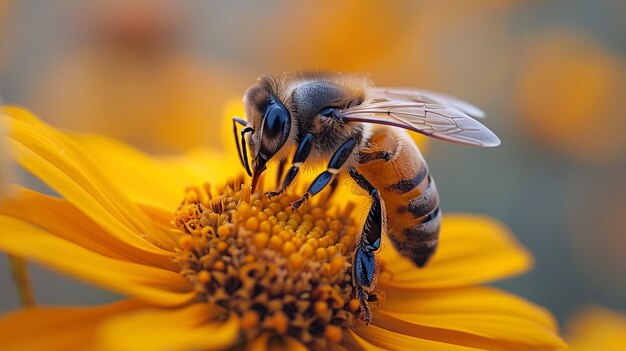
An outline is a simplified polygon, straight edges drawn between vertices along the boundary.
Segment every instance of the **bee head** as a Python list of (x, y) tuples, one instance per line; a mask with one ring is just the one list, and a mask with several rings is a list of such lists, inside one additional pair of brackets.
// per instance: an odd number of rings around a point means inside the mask
[[(248, 141), (249, 143), (249, 151), (252, 158), (252, 185), (253, 191), (262, 172), (265, 171), (267, 162), (280, 151), (288, 139), (291, 128), (291, 114), (285, 105), (272, 92), (271, 82), (262, 80), (258, 84), (250, 88), (245, 94), (244, 99), (248, 123), (247, 127), (250, 132)], [(248, 150), (242, 150), (245, 154)]]

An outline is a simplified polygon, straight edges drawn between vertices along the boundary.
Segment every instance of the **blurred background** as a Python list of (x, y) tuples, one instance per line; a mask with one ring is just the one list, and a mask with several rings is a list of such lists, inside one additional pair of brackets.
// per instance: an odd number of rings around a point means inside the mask
[[(562, 322), (581, 306), (593, 303), (626, 312), (626, 2), (622, 0), (587, 1), (583, 0), (387, 1), (368, 6), (364, 1), (156, 1), (0, 0), (0, 92), (5, 103), (25, 105), (54, 126), (109, 135), (159, 155), (202, 146), (224, 148), (220, 133), (245, 89), (261, 74), (308, 69), (370, 73), (377, 85), (422, 87), (453, 94), (475, 103), (489, 113), (485, 122), (504, 142), (498, 149), (480, 150), (437, 141), (430, 143), (427, 158), (441, 193), (444, 210), (487, 214), (504, 221), (536, 256), (536, 267), (527, 275), (497, 284), (551, 309)], [(30, 266), (39, 303), (100, 303), (117, 299), (114, 295), (57, 275), (37, 266)], [(6, 257), (0, 257), (0, 313), (16, 307), (19, 303), (9, 277)]]

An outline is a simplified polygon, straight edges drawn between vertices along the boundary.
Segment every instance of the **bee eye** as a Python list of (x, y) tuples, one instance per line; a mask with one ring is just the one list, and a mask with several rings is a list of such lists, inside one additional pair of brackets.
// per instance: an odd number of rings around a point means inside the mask
[(335, 111), (335, 108), (333, 107), (326, 107), (322, 109), (321, 109), (319, 113), (321, 115), (327, 117), (332, 117)]
[(281, 139), (287, 135), (284, 135), (286, 125), (289, 123), (289, 113), (284, 105), (277, 101), (272, 100), (266, 109), (264, 117), (263, 130), (263, 136), (272, 139), (273, 139), (281, 135)]

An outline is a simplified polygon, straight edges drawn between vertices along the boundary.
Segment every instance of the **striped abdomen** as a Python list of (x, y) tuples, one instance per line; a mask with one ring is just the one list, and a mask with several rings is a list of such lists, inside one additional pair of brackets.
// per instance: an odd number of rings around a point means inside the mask
[(387, 227), (388, 235), (396, 248), (401, 254), (411, 259), (420, 267), (424, 266), (435, 250), (437, 245), (441, 220), (441, 212), (439, 206), (439, 198), (435, 183), (430, 176), (428, 168), (419, 150), (412, 140), (405, 131), (382, 127), (376, 127), (370, 139), (370, 147), (363, 150), (357, 168), (379, 191), (385, 204), (387, 216)]

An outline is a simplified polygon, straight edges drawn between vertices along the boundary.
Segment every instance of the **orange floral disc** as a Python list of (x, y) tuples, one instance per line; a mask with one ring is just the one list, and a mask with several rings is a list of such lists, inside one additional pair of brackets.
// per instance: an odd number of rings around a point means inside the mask
[(293, 336), (313, 348), (325, 348), (328, 342), (340, 342), (344, 328), (352, 325), (360, 310), (359, 302), (355, 300), (351, 280), (349, 258), (353, 250), (358, 227), (349, 214), (355, 206), (350, 203), (341, 211), (335, 210), (327, 203), (301, 207), (298, 213), (291, 211), (291, 203), (299, 197), (293, 192), (288, 192), (279, 198), (271, 200), (259, 194), (250, 194), (250, 187), (239, 181), (233, 181), (217, 191), (217, 195), (212, 194), (208, 186), (191, 188), (177, 211), (174, 224), (186, 234), (179, 241), (181, 249), (175, 259), (183, 275), (191, 281), (199, 293), (207, 302), (221, 306), (240, 317), (243, 334), (250, 341), (264, 331)]

